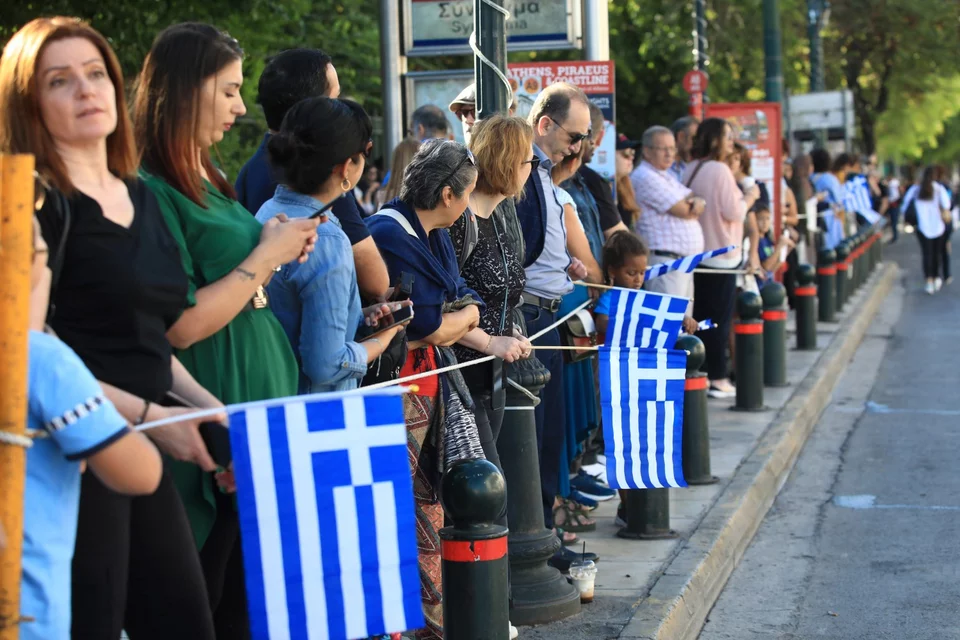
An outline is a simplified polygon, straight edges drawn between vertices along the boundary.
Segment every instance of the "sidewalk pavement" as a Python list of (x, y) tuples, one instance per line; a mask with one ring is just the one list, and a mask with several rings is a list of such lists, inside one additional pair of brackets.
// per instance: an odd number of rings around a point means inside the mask
[(596, 640), (618, 638), (629, 640), (682, 640), (696, 638), (710, 610), (790, 472), (803, 445), (830, 399), (830, 395), (898, 275), (897, 265), (884, 262), (849, 302), (836, 323), (818, 325), (818, 351), (795, 351), (794, 314), (790, 313), (787, 362), (790, 387), (764, 389), (764, 402), (771, 410), (755, 413), (730, 411), (733, 400), (708, 400), (712, 471), (720, 480), (719, 484), (670, 490), (671, 527), (680, 534), (676, 540), (634, 541), (617, 538), (614, 522), (617, 500), (605, 502), (591, 515), (598, 521), (597, 531), (579, 536), (588, 543), (586, 549), (600, 555), (594, 603), (584, 605), (581, 614), (554, 623), (520, 629), (521, 639), (566, 640)]

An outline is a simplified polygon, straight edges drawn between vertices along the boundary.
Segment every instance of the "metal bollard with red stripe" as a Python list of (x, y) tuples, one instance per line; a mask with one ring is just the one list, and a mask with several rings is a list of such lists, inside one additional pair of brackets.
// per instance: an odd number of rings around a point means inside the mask
[[(818, 255), (817, 266), (817, 284), (819, 315), (819, 322), (834, 322), (836, 314), (836, 276), (837, 272), (836, 261), (836, 253), (830, 249), (822, 249)], [(798, 308), (798, 317), (800, 312)]]
[(848, 282), (849, 260), (850, 252), (848, 246), (845, 241), (838, 244), (835, 250), (836, 254), (836, 266), (837, 270), (836, 281), (836, 301), (835, 306), (837, 314), (842, 312), (847, 298)]
[(689, 485), (704, 485), (717, 483), (719, 479), (711, 473), (707, 392), (709, 384), (707, 374), (699, 371), (706, 357), (705, 348), (701, 340), (693, 335), (684, 335), (677, 340), (675, 348), (687, 352), (682, 441), (682, 457), (683, 475)]
[(453, 524), (438, 531), (441, 541), (444, 636), (445, 640), (507, 640), (509, 636), (509, 614), (507, 528), (495, 523), (506, 508), (506, 482), (496, 466), (485, 460), (467, 460), (454, 463), (444, 475), (442, 483), (442, 500), (444, 508)]
[[(800, 264), (797, 270), (797, 286), (795, 290), (796, 302), (796, 333), (798, 350), (817, 350), (817, 286), (813, 284), (817, 274), (813, 266), (808, 264)], [(837, 276), (830, 274), (824, 286), (829, 286), (830, 290), (825, 293), (821, 291), (820, 296), (821, 300), (833, 301), (833, 279)], [(823, 319), (821, 309), (821, 321)]]
[(763, 328), (764, 385), (770, 387), (782, 387), (788, 385), (786, 370), (786, 332), (787, 310), (785, 305), (786, 291), (784, 285), (770, 279), (763, 287), (760, 292), (763, 303), (763, 310), (762, 314)]
[(743, 291), (736, 300), (739, 319), (734, 327), (735, 337), (736, 401), (734, 410), (757, 411), (763, 410), (764, 347), (762, 311), (762, 302), (760, 296), (750, 291)]

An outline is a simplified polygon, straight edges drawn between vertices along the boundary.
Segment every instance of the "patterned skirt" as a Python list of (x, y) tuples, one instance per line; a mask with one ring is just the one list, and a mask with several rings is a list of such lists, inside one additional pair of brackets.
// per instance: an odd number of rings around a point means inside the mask
[[(408, 434), (408, 454), (413, 475), (421, 585), (421, 597), (426, 627), (416, 632), (416, 639), (441, 640), (443, 636), (441, 567), (441, 552), (438, 532), (444, 523), (444, 514), (434, 485), (433, 470), (425, 468), (422, 462), (421, 455), (425, 445), (430, 449), (431, 427), (436, 424), (435, 414), (439, 406), (439, 385), (437, 377), (429, 377), (416, 381), (419, 391), (404, 395), (405, 420)], [(433, 350), (429, 348), (411, 352), (401, 373), (401, 377), (429, 371), (437, 368)]]

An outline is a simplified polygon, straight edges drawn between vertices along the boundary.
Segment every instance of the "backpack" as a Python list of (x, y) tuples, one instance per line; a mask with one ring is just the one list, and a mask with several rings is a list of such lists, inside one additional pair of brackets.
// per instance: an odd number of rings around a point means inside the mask
[(458, 266), (461, 272), (467, 261), (475, 249), (479, 239), (479, 225), (475, 215), (468, 207), (462, 215), (465, 219), (464, 234), (463, 244), (460, 249), (458, 256)]

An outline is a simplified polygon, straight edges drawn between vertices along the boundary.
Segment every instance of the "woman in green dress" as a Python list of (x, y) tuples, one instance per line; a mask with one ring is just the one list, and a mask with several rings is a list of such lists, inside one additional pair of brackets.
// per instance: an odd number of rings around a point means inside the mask
[[(155, 194), (170, 230), (177, 243), (189, 281), (188, 307), (167, 334), (181, 362), (202, 385), (226, 404), (296, 395), (299, 371), (289, 341), (267, 304), (262, 287), (281, 264), (306, 257), (316, 239), (316, 221), (275, 219), (262, 226), (235, 200), (233, 188), (211, 162), (209, 150), (246, 110), (238, 92), (242, 83), (241, 50), (236, 41), (210, 25), (191, 23), (172, 26), (159, 34), (143, 65), (134, 108), (135, 129), (144, 180)], [(174, 473), (197, 539), (219, 638), (249, 637), (237, 516), (231, 498), (217, 489), (214, 478), (194, 465), (175, 464)], [(228, 484), (223, 473), (216, 480)]]

